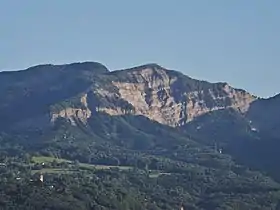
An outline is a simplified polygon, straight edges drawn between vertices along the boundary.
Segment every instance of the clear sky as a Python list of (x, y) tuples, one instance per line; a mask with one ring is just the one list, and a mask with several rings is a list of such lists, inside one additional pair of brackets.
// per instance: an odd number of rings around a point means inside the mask
[(167, 68), (179, 70), (192, 77), (212, 81), (226, 81), (235, 87), (245, 89), (259, 96), (267, 97), (280, 92), (280, 0), (274, 0), (40, 0), (0, 0), (0, 70), (22, 69), (36, 64), (49, 63), (60, 64), (81, 61), (100, 61), (112, 70), (129, 67), (146, 63), (157, 63)]

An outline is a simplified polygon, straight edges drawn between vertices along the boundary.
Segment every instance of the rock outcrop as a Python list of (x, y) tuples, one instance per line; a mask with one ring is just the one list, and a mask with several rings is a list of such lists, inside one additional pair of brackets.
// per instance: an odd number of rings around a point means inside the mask
[[(93, 62), (86, 62), (63, 65), (41, 65), (17, 72), (4, 72), (0, 74), (0, 85), (2, 100), (0, 104), (0, 116), (6, 121), (0, 125), (4, 128), (13, 127), (14, 124), (20, 124), (37, 125), (36, 119), (43, 119), (42, 122), (48, 121), (53, 122), (59, 117), (67, 118), (74, 126), (77, 119), (86, 125), (90, 117), (94, 117), (93, 112), (105, 112), (110, 115), (122, 115), (126, 114), (137, 115), (142, 115), (154, 121), (174, 127), (183, 125), (191, 121), (195, 118), (211, 111), (229, 108), (233, 108), (237, 110), (241, 113), (246, 113), (251, 103), (255, 101), (257, 98), (243, 90), (235, 89), (226, 83), (211, 83), (204, 81), (193, 79), (179, 72), (166, 69), (156, 64), (149, 64), (128, 69), (110, 72), (104, 65)], [(16, 108), (20, 105), (22, 110)], [(16, 114), (9, 114), (12, 112)], [(13, 90), (12, 94), (9, 93)]]
[[(166, 125), (175, 126), (180, 126), (190, 121), (199, 116), (211, 111), (228, 108), (233, 108), (238, 110), (242, 113), (246, 112), (251, 104), (257, 98), (243, 90), (235, 89), (225, 83), (211, 83), (192, 79), (178, 72), (167, 70), (157, 65), (153, 64), (126, 70), (112, 72), (108, 76), (110, 79), (106, 86), (96, 88), (95, 93), (102, 99), (97, 111), (103, 111), (111, 115), (122, 115), (128, 113), (138, 115), (142, 115), (150, 119)], [(120, 100), (128, 103), (115, 103)], [(129, 104), (129, 110), (125, 107)]]
[(57, 118), (61, 117), (67, 119), (72, 125), (76, 125), (76, 120), (78, 120), (85, 124), (87, 123), (88, 118), (92, 117), (91, 116), (91, 111), (88, 106), (87, 99), (87, 94), (84, 94), (80, 99), (81, 104), (82, 106), (78, 108), (70, 107), (66, 107), (63, 109), (57, 112), (51, 114), (51, 122), (54, 122)]

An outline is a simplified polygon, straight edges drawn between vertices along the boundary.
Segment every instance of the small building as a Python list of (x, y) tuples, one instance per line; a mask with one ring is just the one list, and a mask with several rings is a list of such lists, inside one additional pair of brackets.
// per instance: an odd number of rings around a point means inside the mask
[(44, 179), (43, 174), (40, 174), (39, 180), (43, 183)]

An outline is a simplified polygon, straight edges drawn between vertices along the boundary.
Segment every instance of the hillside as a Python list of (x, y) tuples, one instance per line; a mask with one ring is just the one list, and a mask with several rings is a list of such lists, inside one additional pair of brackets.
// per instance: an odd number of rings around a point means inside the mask
[[(3, 99), (0, 110), (0, 114), (9, 113), (16, 110), (13, 105), (17, 104), (24, 108), (24, 116), (20, 113), (16, 113), (11, 116), (3, 116), (3, 118), (9, 119), (9, 123), (25, 121), (36, 117), (40, 119), (46, 114), (51, 115), (47, 117), (55, 118), (58, 116), (76, 117), (83, 121), (90, 117), (90, 112), (98, 111), (107, 113), (111, 115), (120, 115), (128, 113), (135, 115), (142, 115), (160, 123), (172, 126), (179, 126), (189, 122), (196, 117), (212, 111), (232, 107), (239, 110), (242, 113), (246, 112), (250, 104), (257, 98), (242, 90), (231, 88), (227, 83), (211, 83), (190, 78), (176, 71), (167, 70), (156, 64), (149, 64), (125, 70), (109, 72), (103, 65), (95, 63), (86, 63), (74, 64), (57, 66), (51, 65), (43, 65), (30, 68), (25, 71), (15, 72), (5, 72), (0, 74)], [(29, 103), (33, 103), (29, 107)]]
[[(280, 180), (277, 162), (279, 156), (276, 148), (279, 137), (276, 131), (280, 125), (277, 108), (279, 96), (269, 99), (260, 99), (243, 90), (234, 88), (225, 83), (212, 83), (193, 79), (177, 71), (166, 69), (156, 64), (149, 64), (125, 70), (109, 71), (103, 64), (93, 62), (59, 65), (39, 65), (19, 72), (0, 72), (0, 139), (1, 143), (0, 154), (23, 164), (29, 164), (27, 156), (45, 156), (80, 162), (86, 164), (129, 167), (133, 171), (116, 171), (106, 172), (84, 171), (77, 174), (68, 173), (63, 183), (67, 180), (78, 179), (83, 185), (89, 175), (107, 182), (108, 186), (98, 181), (94, 182), (88, 192), (84, 186), (81, 193), (89, 199), (85, 202), (81, 197), (71, 194), (77, 186), (69, 184), (68, 194), (63, 194), (65, 201), (62, 207), (68, 210), (74, 200), (83, 209), (90, 209), (89, 200), (94, 200), (97, 185), (104, 190), (104, 196), (109, 193), (114, 199), (114, 206), (108, 203), (95, 200), (96, 209), (178, 209), (181, 202), (188, 209), (236, 209), (236, 205), (240, 209), (276, 209), (280, 197), (279, 184), (272, 179)], [(117, 195), (118, 189), (128, 189), (135, 194), (124, 204)], [(40, 196), (46, 192), (33, 190), (27, 196)], [(39, 203), (30, 202), (34, 209), (39, 208)], [(152, 179), (149, 173), (160, 174)], [(28, 177), (28, 168), (23, 173)], [(3, 189), (2, 194), (10, 194)], [(8, 204), (0, 204), (7, 209)], [(18, 207), (22, 208), (25, 204), (21, 203)], [(19, 186), (26, 187), (26, 182)], [(113, 180), (118, 180), (116, 184)]]

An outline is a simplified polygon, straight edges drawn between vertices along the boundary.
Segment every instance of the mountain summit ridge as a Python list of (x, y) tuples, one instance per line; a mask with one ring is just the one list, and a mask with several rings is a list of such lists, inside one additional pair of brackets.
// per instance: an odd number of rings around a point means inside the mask
[[(51, 64), (34, 66), (22, 71), (10, 73), (0, 73), (0, 81), (3, 79), (2, 90), (5, 95), (7, 90), (15, 87), (18, 91), (19, 97), (6, 99), (14, 104), (21, 100), (27, 103), (24, 96), (27, 92), (30, 101), (34, 101), (46, 94), (44, 99), (46, 108), (42, 111), (41, 115), (48, 116), (48, 121), (52, 121), (58, 117), (65, 117), (74, 123), (73, 117), (78, 119), (85, 123), (94, 111), (104, 112), (110, 115), (123, 115), (128, 113), (135, 115), (142, 115), (150, 119), (169, 126), (175, 127), (183, 125), (191, 121), (197, 117), (212, 111), (229, 108), (233, 108), (237, 110), (241, 113), (246, 113), (253, 101), (257, 100), (257, 98), (244, 90), (234, 88), (224, 82), (212, 83), (191, 78), (178, 71), (173, 70), (169, 70), (155, 63), (150, 63), (126, 69), (111, 71), (104, 65), (99, 62), (79, 62), (61, 65), (55, 65)], [(0, 112), (7, 114), (0, 102)], [(65, 100), (69, 101), (69, 106), (62, 102)], [(60, 109), (54, 109), (51, 107), (58, 107), (59, 104)], [(22, 106), (33, 106), (31, 102), (30, 104)], [(86, 110), (83, 104), (87, 103)], [(12, 81), (9, 83), (4, 83), (8, 80)], [(30, 122), (32, 117), (28, 116)]]
[[(177, 71), (165, 69), (143, 65), (126, 70), (109, 72), (109, 75), (112, 75), (112, 84), (117, 90), (111, 98), (125, 100), (134, 107), (133, 113), (139, 115), (143, 115), (158, 122), (172, 126), (179, 126), (202, 114), (215, 110), (223, 108), (232, 107), (238, 109), (242, 112), (246, 112), (250, 103), (256, 99), (255, 97), (243, 90), (233, 88), (226, 83), (212, 83), (193, 79)], [(119, 107), (118, 111), (106, 108), (102, 110), (109, 114), (116, 115), (125, 114), (120, 112), (125, 107)], [(102, 93), (100, 93), (103, 98), (109, 91), (106, 91)], [(174, 116), (171, 118), (166, 115), (168, 115)]]

